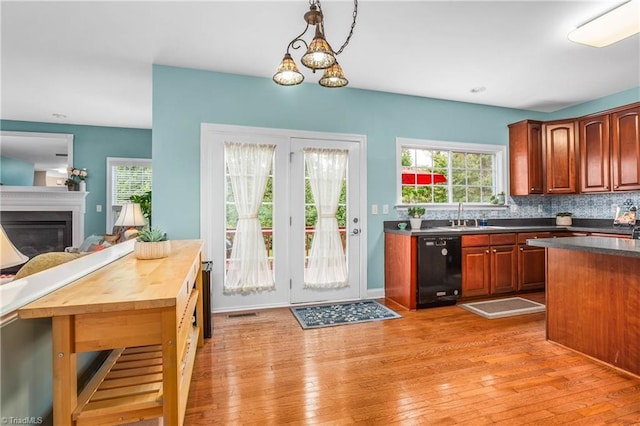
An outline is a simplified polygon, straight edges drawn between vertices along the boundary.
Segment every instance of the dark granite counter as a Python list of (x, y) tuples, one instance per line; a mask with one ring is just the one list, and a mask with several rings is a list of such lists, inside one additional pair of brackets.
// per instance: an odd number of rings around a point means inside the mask
[(577, 237), (533, 239), (527, 240), (527, 245), (549, 248), (553, 248), (582, 251), (585, 252), (630, 257), (640, 258), (640, 240), (621, 238), (597, 237), (592, 236), (588, 237)]
[[(422, 228), (418, 230), (411, 230), (408, 221), (384, 221), (384, 232), (410, 236), (435, 235), (453, 235), (522, 232), (556, 232), (560, 231), (610, 234), (631, 235), (633, 229), (628, 226), (614, 226), (611, 220), (591, 219), (574, 219), (572, 226), (555, 226), (555, 219), (503, 219), (501, 220), (491, 220), (488, 226), (475, 226), (474, 221), (468, 221), (469, 226), (459, 227), (448, 226), (447, 221), (437, 220), (431, 221), (426, 219), (422, 223)], [(402, 230), (397, 228), (398, 223), (406, 223), (406, 229)]]

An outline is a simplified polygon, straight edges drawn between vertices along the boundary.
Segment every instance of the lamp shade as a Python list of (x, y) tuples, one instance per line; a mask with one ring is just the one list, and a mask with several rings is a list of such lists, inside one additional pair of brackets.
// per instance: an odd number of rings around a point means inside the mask
[(277, 73), (273, 76), (273, 80), (278, 84), (286, 86), (296, 85), (301, 83), (304, 79), (304, 77), (299, 71), (294, 61), (289, 53), (286, 53), (280, 65), (277, 70)]
[(140, 205), (136, 203), (124, 203), (121, 210), (120, 214), (117, 219), (114, 225), (117, 226), (130, 227), (134, 227), (143, 226), (146, 224)]
[(343, 87), (347, 85), (349, 81), (345, 78), (341, 66), (337, 62), (325, 70), (323, 76), (319, 81), (319, 84), (324, 87), (333, 88)]
[(26, 262), (30, 259), (23, 254), (14, 246), (5, 233), (4, 229), (0, 224), (0, 268), (6, 268), (19, 265)]
[(302, 56), (301, 61), (305, 66), (311, 69), (325, 69), (333, 65), (337, 61), (331, 48), (317, 26), (316, 31), (316, 36), (309, 45), (306, 53)]

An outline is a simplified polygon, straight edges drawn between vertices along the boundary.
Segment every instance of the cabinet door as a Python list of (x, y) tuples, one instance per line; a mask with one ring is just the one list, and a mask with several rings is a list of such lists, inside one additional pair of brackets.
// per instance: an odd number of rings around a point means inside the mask
[(595, 192), (607, 192), (611, 190), (610, 179), (610, 166), (611, 160), (610, 147), (609, 114), (579, 120), (579, 134), (580, 172), (580, 192), (584, 193)]
[(567, 194), (576, 192), (575, 124), (573, 120), (567, 121), (547, 123), (544, 126), (545, 145), (546, 183), (545, 192), (551, 194)]
[(466, 297), (488, 295), (490, 290), (489, 277), (490, 264), (489, 259), (489, 246), (484, 247), (470, 247), (462, 248), (462, 297)]
[(613, 191), (640, 190), (640, 106), (639, 106), (611, 114), (612, 140), (612, 148), (613, 156), (612, 160), (613, 176)]
[(517, 283), (517, 252), (515, 244), (507, 246), (492, 246), (490, 255), (491, 259), (491, 266), (490, 271), (491, 280), (490, 290), (491, 294), (515, 292)]
[(527, 120), (509, 125), (510, 195), (519, 195), (542, 194), (544, 190), (542, 135), (542, 125), (540, 122)]
[(544, 289), (545, 285), (545, 249), (542, 247), (537, 247), (520, 245), (518, 255), (518, 291), (529, 290)]

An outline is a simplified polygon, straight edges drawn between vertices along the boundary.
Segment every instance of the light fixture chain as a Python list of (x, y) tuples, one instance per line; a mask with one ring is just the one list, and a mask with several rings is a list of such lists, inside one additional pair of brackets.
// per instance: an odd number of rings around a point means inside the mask
[(335, 54), (336, 56), (340, 54), (341, 54), (344, 49), (348, 44), (353, 34), (356, 23), (357, 14), (358, 8), (358, 1), (354, 0), (354, 9), (352, 15), (353, 17), (353, 21), (351, 25), (350, 31), (344, 43), (340, 48)]

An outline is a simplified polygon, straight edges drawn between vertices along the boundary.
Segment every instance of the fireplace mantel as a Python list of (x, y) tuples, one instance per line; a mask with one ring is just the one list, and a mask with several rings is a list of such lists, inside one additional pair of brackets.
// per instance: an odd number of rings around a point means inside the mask
[(72, 236), (73, 246), (79, 247), (84, 240), (84, 229), (85, 201), (88, 192), (72, 191), (68, 191), (65, 186), (61, 188), (53, 187), (26, 187), (0, 186), (0, 207), (1, 211), (70, 211), (72, 214)]

